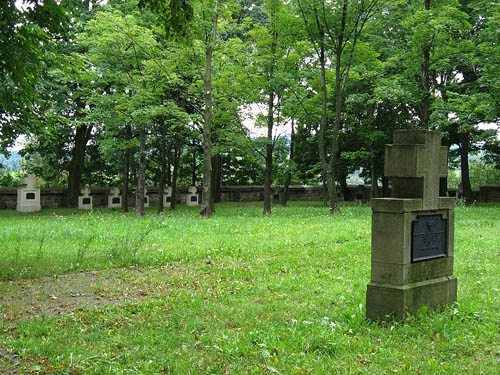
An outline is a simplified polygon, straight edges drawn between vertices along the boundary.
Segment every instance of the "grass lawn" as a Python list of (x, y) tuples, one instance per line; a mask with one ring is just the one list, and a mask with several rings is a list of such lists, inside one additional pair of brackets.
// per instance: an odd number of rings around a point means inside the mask
[(422, 311), (404, 322), (376, 323), (365, 320), (365, 294), (370, 272), (370, 207), (361, 205), (345, 205), (340, 215), (331, 216), (321, 203), (293, 204), (287, 208), (275, 206), (271, 217), (263, 217), (261, 204), (218, 204), (216, 216), (209, 220), (199, 219), (198, 208), (182, 207), (159, 217), (153, 208), (148, 209), (146, 218), (142, 219), (118, 211), (98, 210), (91, 213), (72, 210), (44, 210), (33, 215), (0, 210), (0, 374), (371, 374), (500, 374), (500, 205), (457, 207), (455, 235), (455, 274), (458, 278), (458, 302), (437, 312)]

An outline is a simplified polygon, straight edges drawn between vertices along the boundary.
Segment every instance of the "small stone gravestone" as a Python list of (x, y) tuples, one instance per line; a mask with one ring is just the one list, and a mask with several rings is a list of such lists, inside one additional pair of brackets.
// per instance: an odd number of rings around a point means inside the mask
[(372, 208), (371, 282), (367, 285), (366, 304), (366, 314), (369, 319), (405, 318), (407, 313), (414, 313), (423, 306), (430, 308), (456, 302), (457, 290), (457, 278), (453, 276), (454, 222), (454, 198), (439, 197), (439, 185), (440, 177), (447, 177), (447, 148), (441, 146), (441, 138), (439, 132), (423, 130), (402, 130), (393, 132), (393, 144), (385, 147), (385, 175), (392, 178), (392, 197), (372, 199)]
[(191, 186), (190, 188), (189, 186), (186, 202), (187, 206), (198, 206), (199, 204), (198, 200), (197, 189), (195, 186)]
[(274, 190), (273, 193), (272, 197), (274, 202), (277, 203), (281, 202), (280, 201), (280, 191), (278, 190)]
[(93, 208), (93, 198), (90, 194), (90, 190), (88, 187), (84, 187), (86, 188), (81, 189), (81, 193), (78, 198), (78, 208), (84, 210), (92, 210)]
[(116, 187), (112, 187), (110, 191), (110, 195), (108, 197), (108, 208), (121, 208), (122, 202), (122, 198), (120, 194), (120, 189)]
[(164, 200), (164, 207), (169, 208), (170, 208), (172, 199), (172, 187), (169, 186), (164, 192), (163, 198)]
[(16, 210), (20, 212), (35, 212), (41, 210), (41, 202), (40, 189), (33, 186), (36, 184), (36, 178), (33, 174), (29, 174), (23, 178), (23, 186), (17, 189), (17, 199)]

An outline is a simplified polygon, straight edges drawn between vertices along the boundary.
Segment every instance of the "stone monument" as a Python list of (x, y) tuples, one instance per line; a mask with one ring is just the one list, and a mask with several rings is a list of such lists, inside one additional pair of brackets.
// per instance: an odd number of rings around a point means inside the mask
[(164, 207), (166, 208), (170, 208), (172, 199), (172, 187), (169, 186), (164, 192), (163, 198), (164, 200)]
[(189, 187), (187, 196), (186, 201), (187, 206), (198, 206), (199, 204), (198, 200), (197, 189), (195, 186), (190, 186), (192, 187)]
[(112, 187), (110, 191), (110, 195), (108, 197), (108, 208), (121, 208), (122, 200), (122, 198), (120, 194), (120, 189), (116, 187)]
[(371, 282), (367, 285), (366, 304), (366, 314), (369, 319), (405, 318), (407, 312), (414, 313), (422, 306), (433, 308), (439, 305), (454, 303), (457, 296), (457, 278), (453, 276), (454, 222), (454, 198), (439, 197), (439, 185), (440, 177), (447, 177), (447, 148), (441, 146), (441, 138), (439, 132), (423, 130), (402, 130), (393, 132), (393, 145), (387, 145), (385, 152), (385, 175), (392, 178), (392, 197), (372, 199)]
[(78, 198), (78, 208), (84, 210), (92, 210), (93, 208), (93, 198), (90, 194), (90, 189), (87, 187), (81, 189), (81, 193)]
[(29, 174), (23, 178), (23, 186), (17, 189), (17, 199), (16, 210), (20, 212), (35, 212), (41, 210), (41, 200), (40, 189), (33, 186), (36, 184), (36, 178), (33, 174)]

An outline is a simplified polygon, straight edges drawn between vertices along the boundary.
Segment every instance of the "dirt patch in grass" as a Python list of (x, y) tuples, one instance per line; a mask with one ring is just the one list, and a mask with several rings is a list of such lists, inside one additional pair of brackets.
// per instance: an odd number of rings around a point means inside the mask
[(4, 281), (0, 283), (0, 320), (9, 323), (20, 319), (71, 313), (83, 308), (108, 306), (112, 307), (143, 300), (147, 298), (158, 298), (167, 289), (173, 286), (168, 281), (174, 273), (183, 273), (182, 269), (175, 266), (168, 266), (151, 269), (126, 268), (68, 274), (25, 280)]
[(18, 370), (21, 365), (21, 363), (16, 357), (5, 351), (0, 349), (0, 374), (5, 374), (14, 375), (19, 374)]

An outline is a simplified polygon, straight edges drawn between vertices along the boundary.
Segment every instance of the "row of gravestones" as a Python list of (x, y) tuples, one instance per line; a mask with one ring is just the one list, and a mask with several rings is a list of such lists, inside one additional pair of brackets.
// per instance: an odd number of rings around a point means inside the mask
[[(23, 186), (17, 189), (17, 199), (16, 210), (20, 212), (35, 212), (41, 210), (41, 203), (40, 188), (35, 188), (36, 180), (35, 176), (30, 174), (23, 178)], [(93, 197), (91, 196), (89, 188), (83, 188), (78, 198), (78, 208), (84, 210), (91, 210), (93, 207)], [(121, 208), (122, 204), (122, 198), (119, 187), (112, 187), (110, 193), (107, 206), (109, 208)], [(186, 201), (187, 206), (197, 206), (199, 203), (196, 187), (192, 186), (188, 190)], [(170, 207), (172, 190), (169, 186), (164, 193), (164, 207)], [(149, 206), (149, 198), (147, 194), (147, 189), (145, 189), (144, 204), (145, 208)]]
[[(368, 318), (376, 320), (392, 317), (404, 320), (407, 312), (414, 313), (423, 306), (434, 307), (455, 302), (457, 297), (457, 278), (453, 275), (454, 243), (454, 202), (453, 198), (439, 196), (439, 178), (447, 176), (447, 148), (442, 146), (440, 134), (434, 131), (420, 130), (400, 130), (394, 132), (393, 145), (386, 145), (385, 158), (385, 175), (392, 178), (392, 197), (373, 199), (372, 210), (371, 282), (367, 285), (366, 300), (366, 313)], [(40, 190), (34, 188), (34, 176), (30, 175), (24, 179), (27, 186), (18, 191), (18, 210), (21, 206), (25, 211), (40, 209)], [(121, 200), (118, 188), (113, 188), (108, 207), (121, 207)], [(198, 204), (195, 187), (190, 187), (187, 203), (191, 205)], [(92, 201), (87, 188), (80, 198), (80, 202), (92, 206)], [(169, 204), (167, 191), (165, 205)]]

